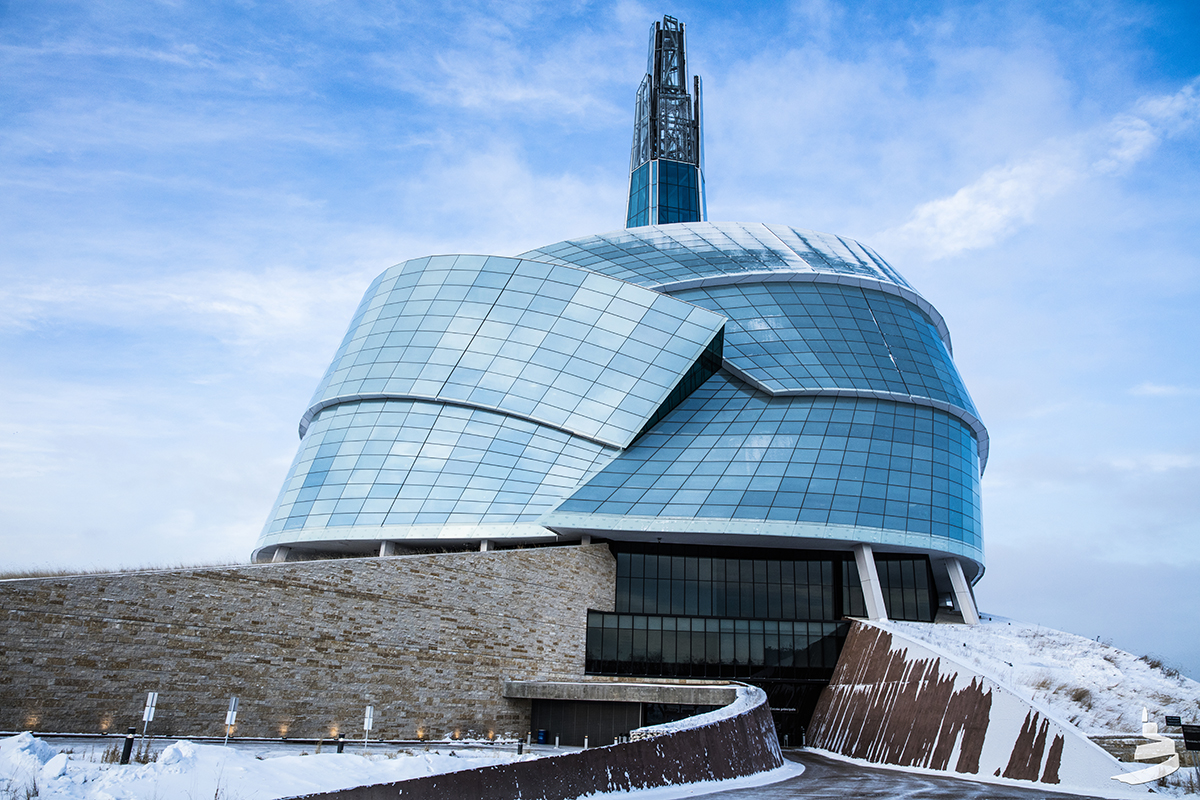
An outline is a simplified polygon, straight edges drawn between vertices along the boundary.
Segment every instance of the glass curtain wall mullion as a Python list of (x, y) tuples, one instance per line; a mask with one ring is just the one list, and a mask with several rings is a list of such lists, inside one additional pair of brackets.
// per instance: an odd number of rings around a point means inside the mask
[(850, 625), (846, 622), (799, 622), (779, 620), (724, 619), (667, 615), (637, 615), (589, 610), (586, 652), (586, 673), (593, 674), (656, 676), (687, 678), (726, 678), (820, 680), (830, 678)]
[(620, 613), (728, 618), (835, 621), (861, 606), (861, 591), (853, 556), (846, 552), (777, 550), (755, 551), (756, 558), (741, 558), (738, 551), (727, 548), (701, 548), (613, 543), (617, 561), (615, 609)]

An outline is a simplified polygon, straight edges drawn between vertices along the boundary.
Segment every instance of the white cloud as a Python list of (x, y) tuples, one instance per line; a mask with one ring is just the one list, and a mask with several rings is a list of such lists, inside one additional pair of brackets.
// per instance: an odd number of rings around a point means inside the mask
[(1140, 99), (1132, 111), (1119, 113), (1109, 123), (1065, 140), (1051, 141), (1027, 155), (991, 169), (952, 195), (918, 205), (904, 225), (878, 234), (877, 240), (915, 248), (932, 260), (994, 245), (1034, 221), (1038, 208), (1046, 201), (1072, 186), (1093, 177), (1121, 174), (1148, 156), (1162, 139), (1181, 135), (1191, 130), (1200, 117), (1200, 95), (1196, 94), (1200, 77), (1173, 94)]
[(900, 236), (923, 244), (930, 258), (941, 258), (964, 251), (990, 246), (1031, 221), (1038, 205), (1078, 179), (1079, 173), (1068, 154), (1047, 154), (989, 170), (971, 185), (964, 187), (950, 197), (921, 204), (899, 232)]
[(1200, 396), (1200, 389), (1146, 382), (1131, 389), (1129, 393), (1135, 396), (1150, 397), (1189, 397)]
[(1163, 473), (1178, 470), (1194, 469), (1200, 465), (1200, 457), (1188, 454), (1170, 453), (1148, 453), (1135, 456), (1124, 457), (1112, 459), (1109, 463), (1111, 467), (1123, 472), (1136, 473)]

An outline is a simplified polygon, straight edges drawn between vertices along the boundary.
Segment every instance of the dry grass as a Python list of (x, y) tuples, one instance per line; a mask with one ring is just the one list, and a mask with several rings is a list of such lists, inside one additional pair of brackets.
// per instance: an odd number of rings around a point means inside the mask
[(1169, 677), (1177, 677), (1181, 674), (1178, 670), (1164, 663), (1163, 659), (1150, 655), (1143, 655), (1138, 660), (1144, 662), (1152, 669), (1160, 671), (1165, 675)]
[(1076, 687), (1070, 691), (1069, 695), (1073, 701), (1081, 705), (1090, 710), (1093, 705), (1093, 694), (1089, 689), (1082, 687)]

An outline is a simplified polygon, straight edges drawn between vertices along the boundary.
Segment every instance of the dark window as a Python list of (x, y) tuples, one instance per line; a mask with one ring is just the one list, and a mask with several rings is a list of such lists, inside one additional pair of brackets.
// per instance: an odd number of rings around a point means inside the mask
[[(888, 617), (894, 620), (932, 622), (936, 611), (935, 587), (929, 560), (926, 556), (875, 555), (875, 560)], [(861, 599), (861, 587), (858, 594)]]
[(617, 585), (615, 613), (589, 612), (587, 647), (587, 672), (603, 674), (727, 678), (769, 678), (787, 680), (828, 680), (849, 627), (842, 620), (845, 615), (863, 616), (862, 594), (853, 555), (845, 552), (754, 550), (754, 558), (737, 557), (743, 552), (732, 548), (661, 546), (614, 542), (617, 558)]
[(658, 224), (700, 221), (700, 205), (698, 175), (698, 168), (693, 165), (661, 159), (658, 163)]
[(676, 616), (655, 616), (620, 614), (589, 610), (586, 672), (593, 674), (630, 675), (659, 675), (677, 677), (716, 678), (829, 679), (849, 629), (847, 622), (814, 622), (748, 619), (722, 619)]

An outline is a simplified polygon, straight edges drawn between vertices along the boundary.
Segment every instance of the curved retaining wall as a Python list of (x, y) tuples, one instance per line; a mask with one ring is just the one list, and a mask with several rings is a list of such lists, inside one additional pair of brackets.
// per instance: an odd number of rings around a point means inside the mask
[(594, 793), (631, 790), (742, 777), (783, 766), (783, 760), (765, 693), (754, 687), (739, 688), (739, 700), (727, 708), (735, 709), (749, 699), (747, 710), (723, 716), (724, 709), (694, 718), (695, 727), (682, 728), (687, 721), (634, 731), (634, 741), (533, 760), (304, 796), (304, 800), (444, 800), (449, 797), (458, 800), (566, 800)]

